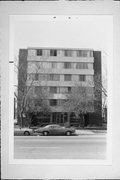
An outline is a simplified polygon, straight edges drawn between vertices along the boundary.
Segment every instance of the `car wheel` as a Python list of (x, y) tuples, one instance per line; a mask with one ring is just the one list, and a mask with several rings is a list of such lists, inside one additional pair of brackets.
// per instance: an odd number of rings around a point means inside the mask
[(46, 132), (45, 130), (43, 133), (44, 136), (47, 136), (48, 134), (47, 130)]
[(70, 130), (69, 132), (68, 130), (66, 133), (67, 136), (70, 136), (71, 134)]
[(29, 131), (25, 131), (24, 134), (25, 136), (29, 136), (30, 134), (30, 132)]

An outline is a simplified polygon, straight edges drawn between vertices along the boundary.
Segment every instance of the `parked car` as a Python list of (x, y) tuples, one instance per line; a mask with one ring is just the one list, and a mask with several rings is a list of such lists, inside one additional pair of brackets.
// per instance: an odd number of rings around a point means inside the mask
[(22, 135), (28, 136), (33, 134), (34, 133), (33, 129), (32, 129), (25, 127), (22, 128), (18, 126), (15, 126), (14, 129), (14, 135), (19, 135), (17, 136)]
[(69, 136), (74, 133), (75, 133), (75, 129), (71, 127), (72, 128), (69, 128), (55, 124), (50, 124), (52, 125), (48, 125), (44, 127), (40, 127), (40, 128), (34, 130), (35, 133), (41, 133), (46, 136), (49, 135), (56, 135), (60, 134), (63, 135), (61, 134)]

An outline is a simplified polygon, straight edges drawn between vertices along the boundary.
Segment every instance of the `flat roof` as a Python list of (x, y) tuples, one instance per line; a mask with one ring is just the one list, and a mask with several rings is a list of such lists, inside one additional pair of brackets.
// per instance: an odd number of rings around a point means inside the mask
[(29, 47), (26, 49), (45, 49), (49, 50), (49, 49), (62, 50), (88, 50), (95, 51), (93, 49), (89, 48), (75, 48), (61, 47)]

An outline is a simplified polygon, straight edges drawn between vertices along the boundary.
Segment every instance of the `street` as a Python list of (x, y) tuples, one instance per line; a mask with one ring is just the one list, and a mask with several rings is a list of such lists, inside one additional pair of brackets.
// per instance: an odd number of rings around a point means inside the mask
[(88, 135), (70, 136), (15, 136), (14, 139), (14, 158), (17, 159), (103, 159), (105, 158), (106, 148), (106, 135), (104, 134), (96, 134), (92, 135)]

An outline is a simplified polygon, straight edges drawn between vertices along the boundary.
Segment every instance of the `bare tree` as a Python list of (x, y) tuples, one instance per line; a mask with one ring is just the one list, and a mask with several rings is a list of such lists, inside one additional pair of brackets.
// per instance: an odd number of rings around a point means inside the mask
[(102, 62), (102, 74), (99, 73), (99, 72), (94, 75), (94, 81), (92, 82), (89, 81), (88, 83), (89, 85), (94, 87), (94, 96), (95, 94), (94, 100), (96, 104), (96, 108), (95, 111), (99, 114), (101, 114), (101, 111), (103, 115), (104, 113), (104, 111), (107, 107), (107, 95), (108, 97), (107, 92), (107, 66), (106, 62)]
[(71, 112), (74, 112), (77, 118), (80, 117), (81, 121), (80, 123), (84, 125), (84, 114), (88, 112), (92, 112), (94, 110), (93, 95), (93, 94), (90, 87), (88, 87), (76, 86), (77, 87), (73, 87), (71, 93), (66, 96), (67, 97), (64, 104), (63, 103), (64, 108), (68, 113), (68, 124), (70, 124), (70, 116)]
[(28, 125), (30, 125), (32, 121), (32, 118), (31, 113), (32, 115), (34, 114), (41, 113), (39, 112), (45, 113), (46, 113), (46, 114), (51, 112), (51, 109), (48, 102), (49, 94), (48, 90), (45, 88), (41, 86), (39, 86), (37, 90), (37, 92), (35, 92), (35, 88), (33, 91), (34, 86), (32, 89), (31, 87), (31, 92), (29, 94), (27, 98), (26, 107), (26, 112), (28, 119)]
[[(17, 73), (19, 81), (20, 82), (16, 85), (14, 86), (18, 89), (14, 92), (14, 94), (17, 100), (17, 105), (18, 121), (22, 128), (23, 124), (24, 118), (25, 117), (32, 111), (32, 112), (39, 111), (39, 112), (44, 111), (42, 112), (50, 111), (50, 108), (47, 102), (48, 93), (47, 89), (46, 92), (44, 88), (44, 91), (41, 85), (41, 82), (39, 82), (39, 87), (40, 91), (36, 96), (35, 93), (35, 86), (36, 78), (38, 78), (39, 71), (40, 72), (44, 72), (44, 68), (40, 65), (42, 64), (34, 63), (35, 67), (32, 67), (31, 73), (29, 75), (28, 73), (25, 65), (23, 62), (20, 66), (15, 64), (15, 72)], [(30, 122), (29, 117), (27, 124), (31, 123)], [(32, 72), (33, 70), (33, 74)], [(20, 75), (19, 73), (20, 71)], [(28, 69), (28, 66), (27, 67)]]
[[(107, 92), (107, 72), (105, 68), (104, 67), (104, 72), (102, 76), (102, 80), (99, 74), (96, 74), (94, 77), (94, 87), (95, 99), (97, 103), (98, 107), (98, 109), (96, 109), (98, 113), (101, 113), (101, 109), (102, 107), (102, 113), (103, 115), (106, 108), (107, 110), (107, 95), (108, 97)], [(102, 105), (101, 103), (102, 100)], [(101, 108), (99, 108), (100, 106)]]

